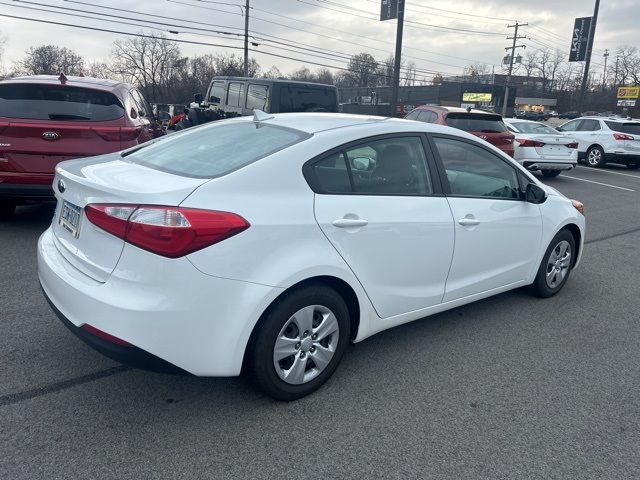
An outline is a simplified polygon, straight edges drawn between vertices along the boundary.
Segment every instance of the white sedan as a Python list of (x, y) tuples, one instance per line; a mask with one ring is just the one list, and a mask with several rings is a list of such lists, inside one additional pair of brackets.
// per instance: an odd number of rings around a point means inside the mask
[(538, 122), (518, 119), (503, 119), (507, 127), (515, 136), (514, 143), (514, 158), (527, 169), (531, 171), (540, 171), (544, 177), (556, 177), (564, 170), (569, 170), (576, 167), (578, 160), (578, 144), (577, 140), (546, 125)]
[(124, 152), (59, 163), (53, 185), (58, 203), (51, 227), (38, 240), (38, 271), (42, 289), (57, 315), (74, 333), (102, 353), (126, 363), (154, 369), (186, 372), (201, 376), (234, 376), (245, 368), (265, 392), (278, 399), (293, 400), (314, 391), (332, 375), (350, 341), (358, 342), (382, 330), (526, 285), (541, 298), (559, 293), (582, 254), (585, 223), (582, 206), (543, 184), (498, 149), (472, 135), (449, 127), (419, 122), (354, 115), (312, 113), (269, 115), (257, 111), (255, 116), (214, 122)]

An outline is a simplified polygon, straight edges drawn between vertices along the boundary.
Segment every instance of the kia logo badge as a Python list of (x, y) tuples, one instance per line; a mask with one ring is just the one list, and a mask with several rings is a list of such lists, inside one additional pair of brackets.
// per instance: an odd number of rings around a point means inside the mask
[(47, 131), (42, 134), (42, 138), (49, 141), (54, 141), (60, 138), (60, 134), (56, 132), (52, 131)]
[(57, 187), (59, 191), (61, 194), (65, 192), (66, 188), (66, 186), (64, 182), (60, 179), (57, 184)]

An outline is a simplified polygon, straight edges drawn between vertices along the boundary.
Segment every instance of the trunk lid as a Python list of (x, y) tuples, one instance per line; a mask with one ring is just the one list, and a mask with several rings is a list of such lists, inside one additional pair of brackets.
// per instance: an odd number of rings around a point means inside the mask
[(57, 167), (53, 187), (57, 201), (57, 205), (52, 224), (55, 244), (62, 255), (79, 270), (88, 276), (100, 282), (105, 282), (117, 264), (125, 242), (89, 222), (84, 212), (84, 207), (91, 203), (123, 203), (127, 204), (178, 205), (197, 188), (209, 180), (185, 177), (172, 174), (125, 161), (119, 154), (110, 154), (102, 157), (64, 162)]
[(122, 148), (121, 141), (130, 129), (124, 127), (123, 119), (109, 122), (102, 122), (99, 126), (88, 122), (72, 122), (32, 120), (25, 119), (8, 121), (0, 118), (0, 154), (5, 160), (2, 169), (6, 171), (37, 173), (53, 173), (56, 165), (61, 161), (76, 158), (94, 156), (117, 151)]
[(574, 150), (565, 146), (572, 143), (577, 143), (572, 138), (561, 135), (542, 134), (540, 135), (529, 135), (525, 137), (531, 140), (544, 143), (544, 146), (540, 147), (534, 147), (538, 155), (545, 157), (571, 157)]

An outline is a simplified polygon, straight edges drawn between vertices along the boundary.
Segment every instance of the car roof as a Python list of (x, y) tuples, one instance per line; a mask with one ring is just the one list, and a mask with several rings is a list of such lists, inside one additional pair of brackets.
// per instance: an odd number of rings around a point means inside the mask
[[(305, 113), (288, 113), (266, 114), (270, 116), (261, 123), (293, 129), (309, 134), (353, 128), (366, 127), (371, 135), (407, 131), (453, 134), (457, 136), (478, 140), (478, 138), (461, 130), (447, 126), (431, 123), (387, 117), (364, 115), (337, 113), (303, 112)], [(224, 121), (254, 121), (253, 116), (245, 116)]]
[(215, 76), (211, 77), (211, 81), (218, 80), (252, 81), (252, 83), (287, 84), (291, 84), (305, 86), (311, 86), (337, 88), (333, 85), (320, 83), (308, 81), (299, 81), (283, 79), (272, 79), (253, 77), (225, 76)]
[(506, 123), (529, 123), (540, 124), (541, 122), (534, 121), (530, 120), (515, 118), (503, 118), (503, 121)]
[[(99, 88), (105, 90), (114, 90), (121, 85), (128, 85), (126, 83), (114, 80), (90, 77), (68, 76), (67, 75), (65, 85), (69, 86), (86, 87)], [(56, 75), (34, 75), (32, 76), (24, 76), (14, 77), (0, 81), (0, 84), (21, 83), (46, 84), (55, 85), (61, 85), (60, 77)]]

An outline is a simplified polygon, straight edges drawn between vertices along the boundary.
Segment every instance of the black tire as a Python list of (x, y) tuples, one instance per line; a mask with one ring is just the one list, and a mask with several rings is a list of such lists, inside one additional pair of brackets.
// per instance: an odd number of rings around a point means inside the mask
[(560, 170), (542, 170), (541, 172), (544, 178), (553, 178), (559, 176), (561, 172)]
[(0, 203), (0, 220), (8, 220), (12, 219), (15, 213), (16, 208), (16, 204), (12, 203)]
[(635, 163), (630, 163), (632, 164), (627, 164), (627, 168), (633, 170), (637, 170), (640, 166), (639, 164)]
[[(567, 282), (574, 264), (575, 264), (576, 247), (574, 238), (570, 231), (563, 229), (552, 239), (544, 255), (535, 279), (530, 288), (531, 292), (538, 297), (547, 298), (553, 296), (559, 292)], [(569, 244), (571, 257), (565, 275), (557, 285), (551, 287), (547, 282), (547, 273), (551, 255), (561, 243), (566, 241)]]
[(604, 150), (596, 145), (589, 148), (586, 153), (586, 163), (591, 167), (598, 168), (602, 167), (606, 163)]
[[(277, 301), (268, 311), (256, 327), (249, 343), (246, 358), (246, 371), (252, 379), (256, 386), (268, 395), (278, 400), (289, 401), (298, 399), (312, 393), (323, 385), (336, 369), (350, 340), (350, 326), (349, 311), (342, 297), (334, 290), (321, 284), (310, 284), (291, 291)], [(314, 378), (305, 383), (295, 385), (285, 382), (278, 373), (274, 364), (274, 349), (276, 340), (284, 327), (296, 312), (310, 305), (320, 305), (329, 309), (336, 317), (339, 329), (337, 345), (331, 359), (325, 368)]]
[(197, 109), (188, 109), (187, 114), (188, 119), (193, 127), (201, 124), (202, 123), (201, 121), (200, 114)]

